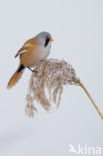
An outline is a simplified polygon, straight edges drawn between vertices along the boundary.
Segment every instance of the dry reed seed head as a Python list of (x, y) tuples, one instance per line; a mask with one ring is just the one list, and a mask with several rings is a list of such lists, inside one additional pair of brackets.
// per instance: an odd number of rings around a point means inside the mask
[[(51, 104), (50, 99), (55, 103), (57, 104), (57, 106), (59, 105), (63, 89), (63, 85), (68, 85), (66, 84), (75, 85), (79, 85), (80, 80), (79, 79), (76, 75), (75, 71), (70, 64), (69, 65), (66, 61), (62, 60), (61, 61), (56, 59), (47, 59), (39, 63), (36, 67), (36, 72), (32, 73), (31, 79), (30, 79), (28, 91), (26, 99), (27, 101), (26, 109), (26, 113), (30, 116), (34, 116), (34, 111), (35, 113), (36, 109), (34, 106), (34, 100), (35, 100), (41, 104), (44, 108), (44, 109), (48, 111), (50, 108)], [(47, 94), (46, 89), (47, 87), (48, 92)], [(48, 96), (49, 93), (49, 98)]]

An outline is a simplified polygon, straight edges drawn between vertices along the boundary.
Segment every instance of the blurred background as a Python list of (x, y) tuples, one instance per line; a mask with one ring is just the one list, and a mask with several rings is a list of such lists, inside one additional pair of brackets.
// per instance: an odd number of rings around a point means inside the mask
[(27, 68), (18, 84), (11, 90), (7, 90), (6, 87), (9, 79), (16, 69), (19, 63), (19, 58), (15, 59), (14, 56), (18, 50), (26, 40), (34, 36), (42, 31), (48, 31), (53, 36), (54, 40), (49, 58), (65, 59), (68, 62), (73, 65), (77, 74), (88, 90), (103, 113), (103, 110), (103, 59), (103, 0), (51, 0), (53, 1), (46, 0), (40, 1), (42, 0), (10, 0), (8, 1), (4, 0), (0, 2), (0, 73), (0, 156), (35, 156), (33, 155), (40, 156), (44, 155), (47, 156), (57, 155), (62, 156), (68, 156), (69, 143), (77, 147), (78, 144), (90, 146), (98, 146), (103, 147), (103, 139), (102, 135), (103, 131), (103, 122), (92, 105), (90, 101), (82, 89), (76, 86), (66, 86), (64, 89), (60, 106), (57, 110), (54, 106), (48, 114), (38, 103), (37, 105), (38, 111), (35, 115), (34, 120), (25, 115), (26, 95), (31, 72)]

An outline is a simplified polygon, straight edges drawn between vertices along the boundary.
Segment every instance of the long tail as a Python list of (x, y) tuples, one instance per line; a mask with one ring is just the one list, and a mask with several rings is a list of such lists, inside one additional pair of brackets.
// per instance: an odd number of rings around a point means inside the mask
[(21, 77), (23, 72), (25, 68), (22, 64), (20, 64), (17, 70), (10, 79), (8, 83), (7, 88), (10, 89), (16, 84)]

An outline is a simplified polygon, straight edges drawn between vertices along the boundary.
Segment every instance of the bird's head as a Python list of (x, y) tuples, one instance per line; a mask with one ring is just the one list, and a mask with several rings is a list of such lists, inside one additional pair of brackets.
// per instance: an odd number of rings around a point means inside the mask
[(50, 47), (52, 42), (53, 41), (54, 41), (50, 34), (47, 32), (42, 32), (37, 35), (36, 36), (38, 44), (38, 45), (42, 46), (46, 48), (46, 47)]

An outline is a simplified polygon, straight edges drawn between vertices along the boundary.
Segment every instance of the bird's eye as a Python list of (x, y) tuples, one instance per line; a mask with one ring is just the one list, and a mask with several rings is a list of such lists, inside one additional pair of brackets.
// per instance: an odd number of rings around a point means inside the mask
[(46, 47), (48, 44), (50, 40), (49, 37), (46, 37), (45, 44), (44, 46)]

